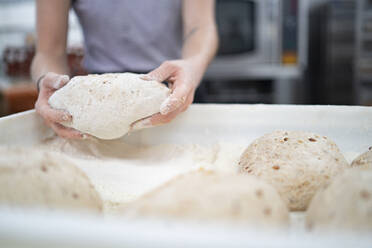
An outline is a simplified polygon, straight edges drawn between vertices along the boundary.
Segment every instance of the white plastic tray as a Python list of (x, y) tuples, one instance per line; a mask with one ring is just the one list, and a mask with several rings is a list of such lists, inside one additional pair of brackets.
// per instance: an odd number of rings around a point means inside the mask
[[(335, 247), (372, 247), (372, 237), (363, 235), (349, 234), (316, 236), (294, 228), (289, 232), (279, 233), (270, 233), (224, 226), (208, 226), (177, 222), (162, 222), (151, 220), (125, 221), (121, 220), (103, 220), (95, 217), (64, 213), (48, 213), (30, 210), (18, 210), (2, 208), (0, 212), (0, 247), (120, 247), (237, 247), (241, 246), (262, 247)], [(222, 142), (250, 143), (254, 139), (265, 133), (278, 129), (285, 130), (301, 130), (313, 132), (328, 136), (336, 142), (342, 151), (351, 154), (357, 154), (366, 151), (372, 144), (372, 108), (367, 107), (271, 105), (192, 105), (189, 110), (168, 125), (145, 130), (133, 134), (124, 138), (129, 142), (140, 144), (175, 143), (195, 143), (204, 144)], [(53, 133), (43, 123), (33, 110), (0, 119), (0, 145), (30, 145), (38, 143)]]

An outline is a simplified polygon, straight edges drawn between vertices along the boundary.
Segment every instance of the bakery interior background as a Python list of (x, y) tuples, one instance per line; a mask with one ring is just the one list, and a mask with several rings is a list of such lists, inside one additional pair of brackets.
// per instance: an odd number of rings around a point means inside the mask
[[(208, 70), (196, 95), (195, 102), (204, 103), (256, 103), (279, 104), (331, 104), (354, 105), (372, 105), (372, 0), (216, 0), (216, 18), (219, 30), (220, 44), (218, 54)], [(1, 57), (0, 84), (0, 115), (3, 116), (33, 108), (37, 95), (37, 91), (29, 76), (29, 68), (33, 56), (36, 37), (35, 28), (35, 0), (0, 0), (0, 53)], [(69, 24), (68, 47), (68, 61), (74, 75), (84, 74), (84, 68), (80, 65), (84, 55), (81, 30), (75, 15), (71, 9)]]

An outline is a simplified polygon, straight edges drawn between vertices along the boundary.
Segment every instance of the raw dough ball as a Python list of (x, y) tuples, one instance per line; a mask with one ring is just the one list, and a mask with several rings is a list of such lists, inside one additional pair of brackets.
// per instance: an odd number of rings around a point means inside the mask
[(72, 127), (84, 133), (87, 133), (102, 139), (113, 139), (118, 138), (126, 134), (130, 129), (130, 125), (134, 122), (143, 118), (147, 117), (160, 111), (160, 105), (166, 99), (169, 94), (169, 89), (162, 84), (156, 81), (148, 81), (142, 80), (140, 74), (126, 73), (118, 73), (114, 74), (110, 74), (79, 76), (72, 78), (70, 82), (62, 88), (56, 91), (49, 99), (49, 103), (53, 108), (65, 110), (73, 116), (72, 123), (64, 123), (67, 127)]
[(253, 141), (243, 153), (240, 159), (239, 166), (241, 171), (258, 177), (274, 186), (282, 197), (290, 210), (305, 210), (311, 199), (318, 189), (330, 183), (331, 179), (336, 175), (341, 173), (345, 169), (350, 167), (335, 143), (324, 136), (298, 131), (276, 131), (265, 135)]
[(353, 168), (370, 169), (372, 169), (372, 146), (368, 151), (362, 154), (355, 159), (353, 160), (352, 164), (351, 164)]
[(227, 220), (249, 224), (263, 226), (280, 226), (287, 225), (288, 221), (288, 210), (278, 194), (273, 187), (250, 176), (224, 173), (208, 172), (199, 172), (201, 171), (179, 176), (133, 203), (126, 210), (128, 216), (172, 217), (201, 220)]
[(101, 212), (102, 208), (102, 201), (87, 176), (61, 154), (49, 152), (43, 152), (35, 149), (17, 148), (8, 148), (0, 147), (0, 203), (12, 206), (31, 207), (29, 206), (43, 207), (51, 209), (84, 209), (96, 212)]
[(364, 230), (372, 231), (372, 170), (347, 170), (345, 173), (338, 177), (323, 191), (319, 191), (314, 197), (308, 209), (306, 222), (309, 229), (322, 230), (348, 229), (357, 231)]

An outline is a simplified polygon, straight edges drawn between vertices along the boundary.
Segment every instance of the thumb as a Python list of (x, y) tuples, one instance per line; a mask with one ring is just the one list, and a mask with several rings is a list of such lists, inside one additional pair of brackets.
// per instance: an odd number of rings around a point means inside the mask
[(60, 75), (56, 81), (54, 82), (53, 87), (55, 89), (59, 89), (69, 82), (69, 76), (67, 75)]
[(62, 75), (50, 72), (51, 73), (46, 74), (46, 76), (41, 80), (40, 84), (40, 88), (41, 90), (44, 88), (55, 90), (57, 90), (62, 87), (69, 82), (69, 78), (68, 75)]
[(175, 66), (171, 64), (172, 63), (166, 61), (166, 62), (163, 63), (157, 68), (145, 75), (141, 77), (142, 79), (147, 80), (154, 80), (160, 82), (162, 82), (166, 80), (173, 74), (175, 70)]
[(180, 86), (176, 86), (174, 90), (170, 96), (164, 100), (160, 107), (160, 112), (163, 116), (177, 109), (185, 103), (188, 95), (189, 95), (190, 91), (190, 89), (184, 85), (178, 85)]
[(136, 121), (130, 125), (130, 132), (147, 128), (152, 127), (152, 123), (151, 120), (152, 116), (150, 116)]

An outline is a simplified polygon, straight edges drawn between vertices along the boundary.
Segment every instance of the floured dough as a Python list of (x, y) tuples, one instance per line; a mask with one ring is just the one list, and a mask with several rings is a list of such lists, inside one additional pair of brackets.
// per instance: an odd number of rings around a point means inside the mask
[(57, 153), (24, 148), (10, 148), (0, 147), (0, 203), (5, 205), (25, 207), (42, 207), (52, 209), (81, 209), (90, 210), (94, 212), (101, 212), (102, 208), (102, 202), (97, 192), (84, 173), (62, 155)]
[(353, 168), (370, 169), (372, 169), (372, 146), (368, 151), (362, 154), (355, 159), (353, 160), (352, 165)]
[(227, 220), (240, 222), (257, 226), (284, 226), (288, 224), (288, 210), (278, 194), (273, 187), (250, 176), (225, 173), (209, 172), (199, 171), (179, 176), (157, 189), (149, 193), (131, 204), (125, 211), (127, 216), (167, 217), (203, 220)]
[(74, 128), (84, 133), (87, 133), (102, 139), (113, 139), (118, 138), (126, 134), (129, 130), (132, 123), (143, 118), (147, 117), (160, 111), (160, 105), (167, 97), (169, 93), (169, 89), (162, 84), (156, 81), (148, 81), (142, 80), (140, 74), (126, 73), (109, 74), (80, 76), (73, 77), (68, 84), (54, 93), (49, 99), (49, 103), (53, 108), (58, 109), (66, 110), (72, 115), (73, 119), (71, 123), (65, 123), (64, 125)]
[(298, 131), (276, 131), (259, 138), (249, 145), (240, 158), (239, 167), (242, 172), (254, 175), (274, 186), (282, 197), (290, 210), (305, 210), (311, 199), (318, 189), (330, 183), (331, 179), (336, 175), (341, 173), (350, 166), (347, 162), (335, 143), (326, 137), (310, 133)]
[(345, 173), (338, 177), (323, 191), (319, 191), (314, 197), (309, 207), (306, 220), (307, 226), (310, 230), (329, 231), (339, 230), (337, 229), (360, 231), (364, 230), (372, 231), (372, 170), (347, 170)]

